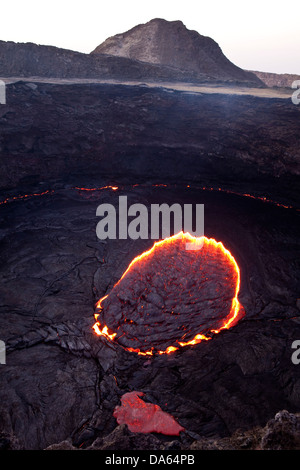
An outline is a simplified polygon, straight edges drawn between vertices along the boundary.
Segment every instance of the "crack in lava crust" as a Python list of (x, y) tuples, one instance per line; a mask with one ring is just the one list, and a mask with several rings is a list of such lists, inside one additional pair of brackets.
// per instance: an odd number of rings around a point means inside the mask
[[(96, 334), (117, 343), (128, 351), (142, 355), (169, 354), (180, 348), (197, 344), (204, 340), (209, 340), (223, 329), (231, 328), (245, 313), (238, 299), (240, 284), (240, 270), (234, 258), (221, 242), (203, 237), (196, 238), (187, 233), (181, 233), (155, 243), (151, 249), (134, 258), (120, 279), (115, 285), (109, 294), (101, 298), (96, 304), (95, 323), (93, 327)], [(194, 244), (194, 250), (186, 250), (186, 243)]]

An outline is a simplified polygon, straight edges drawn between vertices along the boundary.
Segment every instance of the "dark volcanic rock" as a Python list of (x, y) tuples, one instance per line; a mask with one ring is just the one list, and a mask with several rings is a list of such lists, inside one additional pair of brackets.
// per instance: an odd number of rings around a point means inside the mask
[[(89, 446), (82, 448), (85, 450), (100, 450), (105, 451), (116, 450), (120, 451), (127, 450), (159, 450), (163, 448), (163, 445), (159, 439), (154, 435), (148, 435), (137, 433), (133, 433), (129, 431), (127, 426), (123, 424), (118, 426), (109, 434), (103, 438), (99, 437)], [(45, 450), (78, 450), (78, 448), (72, 445), (71, 439), (48, 446)]]
[[(137, 433), (131, 433), (128, 429), (126, 425), (117, 426), (114, 431), (103, 438), (96, 439), (91, 446), (86, 447), (87, 450), (182, 450), (180, 451), (218, 450), (300, 450), (299, 429), (299, 414), (293, 414), (283, 410), (276, 414), (275, 418), (271, 420), (263, 427), (255, 427), (246, 431), (236, 431), (232, 436), (223, 438), (208, 438), (197, 436), (192, 437), (188, 435), (184, 436), (183, 442), (177, 439), (166, 443), (161, 441), (154, 435), (145, 435)], [(48, 447), (46, 450), (78, 450), (71, 444), (71, 440), (67, 440)]]
[(214, 240), (205, 240), (201, 249), (187, 250), (185, 245), (190, 242), (190, 238), (185, 236), (171, 238), (166, 243), (156, 245), (152, 252), (133, 263), (122, 278), (108, 295), (101, 303), (101, 311), (98, 320), (102, 328), (105, 324), (111, 331), (116, 333), (115, 340), (124, 347), (137, 349), (143, 352), (148, 351), (164, 351), (170, 346), (178, 348), (181, 344), (192, 340), (198, 335), (203, 335), (213, 330), (218, 330), (235, 314), (232, 305), (239, 279), (239, 274), (236, 270), (236, 263), (226, 252), (221, 244), (217, 245)]
[[(108, 188), (95, 192), (61, 189), (43, 196), (17, 200), (0, 206), (1, 228), (1, 257), (0, 282), (1, 316), (0, 338), (6, 343), (6, 364), (0, 367), (0, 390), (1, 442), (4, 448), (40, 449), (65, 440), (64, 447), (89, 448), (95, 443), (96, 448), (138, 448), (150, 446), (190, 446), (195, 439), (203, 446), (230, 445), (234, 448), (253, 445), (260, 440), (249, 431), (265, 424), (280, 410), (287, 409), (291, 414), (298, 413), (300, 405), (300, 366), (292, 363), (292, 343), (300, 338), (299, 310), (297, 306), (299, 279), (297, 212), (250, 199), (221, 193), (181, 187), (167, 188), (142, 185), (113, 191)], [(108, 293), (134, 257), (152, 246), (152, 240), (96, 240), (96, 207), (103, 202), (117, 203), (119, 194), (127, 194), (129, 200), (146, 204), (164, 202), (205, 203), (205, 236), (221, 240), (234, 256), (241, 269), (241, 301), (247, 314), (235, 327), (224, 330), (210, 340), (191, 347), (183, 348), (169, 355), (142, 357), (96, 335), (92, 329), (94, 306), (98, 299)], [(187, 431), (174, 444), (151, 435), (144, 438), (119, 430), (113, 413), (123, 394), (134, 390), (143, 391), (147, 402), (155, 404), (175, 418)], [(241, 438), (228, 441), (235, 431)]]
[(254, 74), (245, 71), (237, 67), (225, 57), (217, 43), (210, 38), (201, 35), (195, 31), (188, 30), (181, 21), (174, 21), (170, 22), (162, 19), (154, 19), (147, 23), (139, 25), (125, 33), (119, 34), (108, 39), (94, 50), (91, 54), (97, 54), (101, 53), (138, 60), (143, 62), (168, 66), (189, 72), (193, 75), (200, 76), (208, 76), (212, 80), (248, 82), (254, 86), (262, 86), (262, 82)]
[(91, 55), (49, 46), (38, 45), (31, 43), (17, 43), (0, 41), (0, 77), (29, 77), (72, 78), (81, 78), (132, 80), (147, 80), (160, 81), (164, 80), (177, 81), (190, 81), (201, 82), (214, 81), (204, 74), (200, 75), (193, 74), (169, 67), (165, 67), (153, 64), (146, 64), (130, 59), (102, 54), (96, 55)]
[(99, 186), (99, 181), (105, 179), (121, 183), (133, 183), (146, 181), (186, 183), (195, 182), (201, 187), (212, 187), (265, 196), (271, 199), (281, 199), (289, 204), (298, 200), (300, 108), (294, 105), (290, 99), (272, 99), (238, 95), (188, 93), (156, 88), (91, 84), (87, 85), (64, 85), (38, 84), (34, 91), (28, 82), (7, 85), (7, 106), (0, 106), (0, 150), (1, 154), (0, 171), (0, 188), (14, 188), (19, 184), (46, 182), (62, 182), (80, 186), (85, 179), (87, 185)]
[(209, 439), (201, 438), (194, 441), (188, 448), (192, 450), (300, 450), (300, 418), (299, 414), (288, 413), (285, 409), (276, 414), (274, 419), (270, 420), (264, 427), (256, 427), (250, 430), (242, 432), (236, 432), (228, 438), (218, 439)]
[(123, 424), (116, 427), (114, 431), (104, 438), (99, 438), (87, 449), (90, 450), (134, 450), (158, 450), (162, 448), (162, 444), (160, 440), (154, 435), (148, 435), (137, 433), (133, 433), (129, 431), (127, 426)]
[(264, 436), (262, 438), (261, 445), (264, 450), (287, 450), (300, 449), (300, 417), (285, 410), (283, 410), (276, 414), (274, 419), (269, 421), (267, 424)]
[[(296, 415), (300, 406), (300, 367), (291, 361), (292, 343), (300, 338), (299, 307), (299, 213), (295, 210), (251, 198), (258, 195), (282, 201), (287, 205), (299, 206), (299, 108), (288, 99), (272, 99), (216, 93), (187, 93), (145, 86), (81, 85), (61, 85), (19, 82), (7, 86), (7, 104), (0, 106), (0, 151), (1, 155), (0, 256), (0, 339), (6, 343), (6, 364), (0, 364), (0, 405), (1, 427), (0, 446), (4, 449), (42, 449), (59, 442), (66, 448), (144, 448), (189, 447), (195, 438), (199, 444), (213, 446), (212, 440), (229, 439), (237, 431), (241, 439), (228, 442), (231, 447), (254, 447), (264, 434), (251, 435), (249, 430), (263, 426), (282, 409)], [(180, 349), (169, 355), (142, 357), (96, 335), (92, 329), (96, 301), (110, 292), (133, 258), (152, 246), (152, 240), (98, 240), (96, 209), (100, 203), (110, 203), (117, 207), (119, 195), (128, 195), (128, 203), (205, 204), (205, 236), (222, 241), (234, 256), (241, 270), (240, 300), (247, 314), (237, 325), (195, 346)], [(172, 415), (187, 430), (181, 437), (166, 444), (162, 437), (133, 435), (117, 426), (113, 413), (123, 394), (134, 390), (143, 391), (146, 400)], [(299, 426), (292, 415), (285, 426), (280, 420), (270, 425), (263, 445), (270, 448), (277, 445), (279, 435), (284, 437), (282, 447), (299, 445), (292, 438)], [(79, 190), (85, 186), (99, 189), (94, 191)], [(231, 193), (250, 194), (244, 197)]]

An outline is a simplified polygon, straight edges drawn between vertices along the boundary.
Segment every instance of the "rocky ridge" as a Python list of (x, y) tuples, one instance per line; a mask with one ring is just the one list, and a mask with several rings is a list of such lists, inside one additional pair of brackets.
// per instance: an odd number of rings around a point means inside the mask
[(219, 46), (213, 39), (201, 35), (195, 31), (188, 30), (181, 21), (168, 21), (158, 18), (152, 20), (145, 24), (138, 25), (125, 33), (119, 34), (107, 39), (104, 43), (100, 44), (92, 53), (92, 55), (105, 54), (113, 55), (119, 57), (123, 57), (157, 65), (173, 67), (180, 70), (185, 71), (197, 76), (207, 76), (210, 80), (250, 82), (257, 86), (263, 85), (256, 76), (250, 72), (246, 72), (235, 65), (227, 59)]
[(223, 83), (238, 85), (263, 87), (264, 85), (256, 75), (241, 69), (233, 64), (225, 57), (217, 43), (210, 38), (202, 36), (195, 31), (188, 31), (181, 21), (170, 22), (156, 19), (144, 25), (138, 25), (129, 32), (109, 39), (89, 54), (81, 53), (56, 47), (29, 43), (19, 43), (0, 41), (0, 77), (26, 77), (95, 78), (102, 79), (172, 81), (194, 83)]
[(300, 80), (300, 75), (294, 74), (281, 74), (265, 72), (257, 71), (252, 71), (265, 85), (269, 87), (286, 88), (291, 88), (294, 81)]

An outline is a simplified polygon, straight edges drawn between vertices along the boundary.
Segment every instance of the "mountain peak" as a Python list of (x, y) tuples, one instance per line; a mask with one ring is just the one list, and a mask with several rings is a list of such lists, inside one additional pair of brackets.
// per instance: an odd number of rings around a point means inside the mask
[(126, 32), (110, 37), (96, 48), (91, 54), (105, 54), (128, 58), (153, 64), (157, 64), (183, 70), (192, 74), (204, 75), (210, 78), (225, 80), (240, 80), (244, 81), (261, 82), (254, 75), (241, 69), (235, 65), (225, 56), (217, 43), (212, 39), (208, 37), (200, 35), (197, 31), (187, 29), (181, 20), (169, 21), (160, 18), (156, 18), (144, 24), (138, 25)]

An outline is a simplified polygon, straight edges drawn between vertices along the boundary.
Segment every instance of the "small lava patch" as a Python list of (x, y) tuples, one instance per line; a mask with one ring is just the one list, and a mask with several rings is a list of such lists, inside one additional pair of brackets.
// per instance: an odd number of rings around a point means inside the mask
[(130, 431), (140, 433), (153, 433), (151, 432), (161, 433), (167, 435), (179, 435), (184, 429), (171, 415), (163, 411), (158, 405), (144, 402), (140, 397), (144, 396), (143, 392), (133, 391), (124, 394), (121, 398), (121, 406), (117, 406), (114, 411), (113, 415), (117, 420), (118, 424), (127, 424)]

